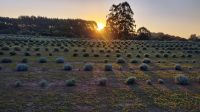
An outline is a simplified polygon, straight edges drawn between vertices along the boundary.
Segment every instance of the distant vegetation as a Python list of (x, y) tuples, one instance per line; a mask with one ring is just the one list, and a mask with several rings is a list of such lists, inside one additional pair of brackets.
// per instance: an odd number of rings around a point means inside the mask
[(194, 41), (200, 41), (200, 36), (198, 36), (195, 34), (191, 34), (190, 38), (189, 39), (189, 40)]
[(21, 16), (18, 18), (14, 18), (0, 17), (0, 34), (14, 34), (27, 35), (46, 36), (56, 36), (75, 37), (80, 37), (78, 38), (87, 37), (92, 37), (97, 35), (97, 33), (96, 29), (97, 25), (96, 22), (92, 21), (88, 21), (79, 19), (61, 19), (41, 17), (30, 16), (32, 17), (26, 16)]
[[(25, 35), (44, 36), (48, 36), (74, 38), (79, 38), (88, 39), (92, 38), (103, 39), (100, 37), (104, 37), (107, 39), (115, 39), (128, 40), (126, 39), (135, 40), (179, 40), (184, 41), (188, 39), (186, 39), (178, 36), (174, 36), (167, 34), (165, 34), (161, 32), (157, 33), (152, 32), (146, 28), (145, 27), (141, 27), (136, 30), (136, 26), (135, 21), (133, 17), (134, 13), (130, 6), (128, 2), (124, 2), (117, 4), (118, 5), (113, 4), (110, 9), (106, 19), (106, 26), (103, 31), (99, 32), (98, 30), (97, 32), (97, 23), (94, 21), (88, 21), (80, 19), (65, 19), (51, 18), (31, 16), (21, 16), (17, 18), (0, 17), (0, 34), (8, 34)], [(200, 40), (200, 36), (195, 35), (197, 34), (192, 34), (190, 38), (187, 40), (194, 41), (198, 41)]]
[[(101, 36), (97, 30), (96, 31), (97, 25), (95, 21), (89, 21), (78, 19), (59, 19), (53, 18), (55, 19), (43, 17), (27, 16), (21, 16), (17, 18), (0, 17), (0, 34), (8, 34), (25, 35), (44, 36), (56, 36), (60, 37), (77, 38), (84, 38), (82, 39), (89, 38), (96, 38)], [(128, 38), (123, 38), (126, 39), (145, 40), (187, 40), (183, 38), (162, 33), (153, 33), (148, 30), (144, 27), (138, 29), (136, 33)], [(191, 40), (198, 39), (197, 35), (195, 38), (193, 34)]]

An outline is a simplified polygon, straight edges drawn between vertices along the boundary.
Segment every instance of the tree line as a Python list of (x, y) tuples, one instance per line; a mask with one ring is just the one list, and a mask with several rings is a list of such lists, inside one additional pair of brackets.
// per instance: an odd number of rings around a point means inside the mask
[[(130, 6), (128, 2), (123, 2), (116, 5), (114, 4), (112, 5), (106, 18), (106, 26), (102, 32), (101, 33), (97, 31), (97, 23), (94, 21), (88, 21), (80, 19), (62, 19), (52, 18), (29, 16), (21, 16), (17, 18), (0, 17), (0, 34), (13, 34), (26, 35), (47, 36), (58, 36), (76, 38), (96, 38), (100, 39), (100, 37), (105, 37), (109, 39), (123, 39), (144, 40), (181, 40), (183, 41), (188, 39), (177, 36), (162, 33), (156, 33), (152, 32), (145, 27), (141, 27), (136, 30), (136, 26), (135, 21), (133, 17), (134, 13)], [(194, 34), (192, 34), (190, 38), (188, 40), (195, 41), (200, 41), (200, 37)]]
[(95, 30), (97, 27), (97, 25), (95, 21), (88, 21), (80, 19), (63, 19), (51, 18), (31, 16), (21, 16), (17, 18), (0, 17), (0, 34), (12, 34), (27, 35), (46, 36), (55, 36), (74, 37), (82, 38), (87, 37), (92, 37), (97, 35), (97, 31)]

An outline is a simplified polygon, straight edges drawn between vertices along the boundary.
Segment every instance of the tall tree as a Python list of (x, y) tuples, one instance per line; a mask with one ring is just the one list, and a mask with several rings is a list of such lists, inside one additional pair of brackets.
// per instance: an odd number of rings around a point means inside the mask
[(137, 30), (138, 37), (137, 35), (138, 38), (136, 39), (143, 40), (147, 40), (151, 38), (151, 33), (147, 28), (143, 27), (142, 27)]
[(135, 20), (133, 18), (134, 13), (133, 12), (129, 4), (127, 3), (129, 2), (125, 2), (121, 3), (117, 5), (113, 4), (109, 11), (111, 12), (107, 15), (107, 20), (106, 27), (111, 33), (112, 37), (115, 39), (126, 39), (133, 35), (135, 33), (135, 29), (136, 25), (135, 24)]

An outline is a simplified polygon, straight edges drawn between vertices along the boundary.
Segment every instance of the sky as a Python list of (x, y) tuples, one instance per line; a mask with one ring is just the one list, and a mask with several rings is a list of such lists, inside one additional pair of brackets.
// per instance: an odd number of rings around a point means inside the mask
[[(168, 34), (175, 35), (187, 38), (192, 34), (200, 35), (200, 0), (126, 0), (128, 2), (129, 2), (134, 13), (134, 18), (136, 22), (137, 28), (142, 27), (142, 26), (147, 27), (150, 31), (155, 32), (163, 32)], [(0, 16), (13, 17), (17, 17), (23, 15), (27, 15), (44, 16), (52, 18), (77, 18), (89, 20), (93, 20), (97, 22), (106, 23), (106, 16), (109, 12), (109, 10), (112, 4), (117, 4), (121, 2), (125, 1), (125, 0), (0, 0)]]

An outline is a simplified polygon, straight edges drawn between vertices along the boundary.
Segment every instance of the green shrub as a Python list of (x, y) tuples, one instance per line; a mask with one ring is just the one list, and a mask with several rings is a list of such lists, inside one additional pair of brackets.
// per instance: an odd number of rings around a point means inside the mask
[(183, 54), (180, 56), (183, 58), (187, 57)]
[(63, 57), (58, 57), (60, 58), (56, 58), (56, 63), (64, 63), (65, 61)]
[(180, 64), (176, 64), (175, 66), (175, 70), (177, 70), (181, 71), (182, 69), (181, 65)]
[(40, 51), (40, 48), (36, 48), (33, 50), (37, 51)]
[(1, 59), (1, 63), (12, 63), (12, 59), (7, 57), (5, 57)]
[(14, 51), (12, 51), (8, 54), (10, 54), (10, 56), (15, 56), (17, 53)]
[(143, 63), (140, 65), (140, 70), (144, 71), (148, 71), (149, 67), (147, 64)]
[(85, 53), (84, 52), (83, 57), (89, 57), (89, 53)]
[(71, 71), (73, 67), (72, 66), (71, 64), (65, 64), (64, 66), (64, 70), (67, 71)]
[(177, 57), (175, 54), (171, 56), (174, 58), (178, 58)]
[(106, 64), (105, 67), (105, 71), (112, 71), (112, 64)]
[(79, 54), (75, 53), (74, 52), (73, 57), (78, 57), (78, 55)]
[(151, 60), (148, 58), (144, 58), (142, 62), (147, 64), (151, 63)]
[(159, 52), (163, 54), (164, 52), (165, 51), (161, 51)]
[(94, 57), (99, 57), (99, 54), (94, 54)]
[(39, 59), (39, 63), (47, 63), (47, 58), (45, 57), (40, 57)]
[(121, 55), (120, 54), (116, 54), (116, 57), (120, 57)]
[(158, 54), (156, 54), (155, 57), (160, 58), (160, 55)]
[(64, 52), (68, 52), (70, 51), (66, 48), (65, 47)]
[(150, 80), (146, 80), (146, 84), (151, 85), (152, 85), (152, 81), (149, 79)]
[(107, 84), (107, 78), (101, 78), (98, 80), (98, 84), (101, 86), (106, 86)]
[(135, 77), (131, 76), (133, 77), (128, 77), (125, 82), (127, 85), (131, 85), (136, 83), (136, 77)]
[(138, 54), (138, 55), (135, 56), (138, 58), (142, 57)]
[(136, 64), (134, 63), (138, 63), (138, 60), (133, 59), (132, 58), (131, 63)]
[(43, 80), (40, 81), (39, 84), (40, 87), (45, 87), (49, 84), (48, 83), (47, 81), (43, 79)]
[(158, 83), (160, 84), (164, 84), (164, 80), (162, 79), (158, 79)]
[(28, 71), (28, 65), (23, 63), (19, 64), (17, 64), (16, 69), (18, 71)]
[(104, 49), (103, 51), (102, 49), (98, 52), (103, 53), (104, 53)]
[(15, 80), (14, 87), (19, 88), (17, 87), (22, 87), (22, 82), (19, 80), (17, 80), (16, 82)]
[(190, 54), (186, 56), (189, 58), (192, 58), (194, 56)]
[(28, 59), (27, 58), (23, 58), (21, 61), (21, 63), (28, 63)]
[(119, 49), (114, 52), (119, 53), (120, 53), (120, 50)]
[(129, 52), (127, 55), (128, 58), (131, 58), (132, 56)]
[(84, 71), (92, 71), (93, 69), (93, 65), (90, 63), (86, 64), (84, 66)]
[(118, 64), (122, 64), (126, 63), (125, 59), (123, 58), (118, 58), (117, 61)]
[(65, 83), (66, 86), (75, 86), (76, 85), (76, 81), (73, 79), (69, 79), (71, 80), (66, 80)]
[(53, 54), (51, 53), (49, 53), (49, 56), (53, 56)]
[(163, 57), (168, 58), (169, 57), (168, 54), (164, 54)]
[(54, 48), (54, 52), (59, 52), (59, 48)]
[(189, 84), (189, 80), (188, 77), (182, 74), (175, 76), (175, 83), (182, 85), (188, 85)]
[(10, 47), (5, 46), (0, 49), (4, 51), (9, 51), (10, 49)]
[(21, 51), (21, 48), (19, 47), (14, 47), (14, 51)]
[(106, 54), (105, 57), (110, 57), (110, 55), (108, 54)]
[(194, 61), (193, 59), (192, 63), (196, 63), (195, 59)]
[(151, 56), (149, 54), (145, 54), (144, 57), (149, 58)]
[(104, 63), (108, 63), (108, 60), (106, 59), (104, 59)]

